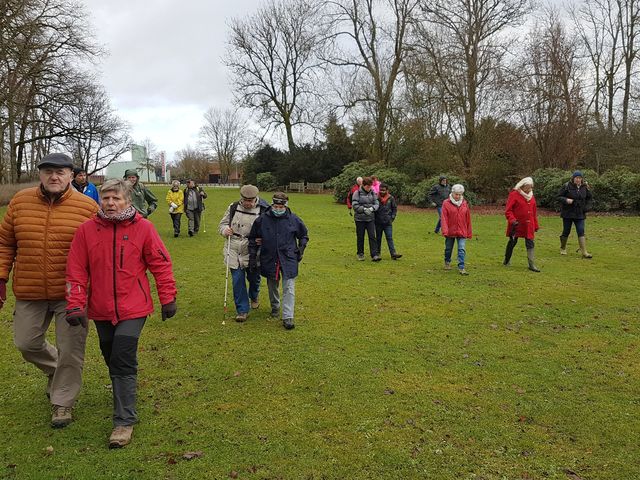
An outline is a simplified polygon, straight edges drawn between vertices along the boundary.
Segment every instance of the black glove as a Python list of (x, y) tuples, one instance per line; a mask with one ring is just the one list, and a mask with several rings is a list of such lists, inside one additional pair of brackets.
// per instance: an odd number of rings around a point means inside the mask
[(257, 271), (258, 269), (257, 261), (257, 257), (255, 256), (250, 255), (249, 259), (248, 270), (251, 273), (253, 273)]
[(88, 319), (86, 313), (83, 309), (78, 307), (66, 311), (66, 321), (72, 326), (77, 326), (82, 325), (83, 328), (86, 328), (88, 324)]
[(514, 228), (517, 227), (519, 224), (520, 223), (516, 220), (514, 221), (513, 221), (511, 225), (513, 229)]
[(171, 318), (176, 314), (177, 310), (177, 306), (175, 300), (171, 302), (163, 305), (162, 306), (162, 321), (164, 321), (169, 318)]

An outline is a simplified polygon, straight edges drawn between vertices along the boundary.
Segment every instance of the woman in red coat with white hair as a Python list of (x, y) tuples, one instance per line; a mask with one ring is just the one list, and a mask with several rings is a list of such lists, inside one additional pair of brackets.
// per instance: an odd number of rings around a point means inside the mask
[(513, 250), (519, 238), (524, 238), (527, 252), (529, 270), (536, 272), (541, 272), (535, 265), (534, 246), (534, 237), (539, 228), (537, 216), (537, 207), (535, 198), (533, 194), (533, 181), (531, 177), (526, 177), (519, 181), (509, 195), (506, 206), (505, 215), (508, 223), (506, 234), (509, 239), (506, 248), (504, 263), (505, 266), (509, 266)]

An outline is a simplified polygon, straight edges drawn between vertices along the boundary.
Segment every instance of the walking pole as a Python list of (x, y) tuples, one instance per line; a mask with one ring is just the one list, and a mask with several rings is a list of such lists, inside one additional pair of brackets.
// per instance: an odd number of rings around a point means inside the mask
[(227, 241), (228, 241), (227, 251), (226, 256), (226, 265), (225, 282), (224, 299), (224, 303), (223, 318), (226, 319), (227, 315), (227, 304), (228, 288), (229, 266), (230, 248), (231, 240), (231, 236), (229, 236)]
[(203, 210), (202, 213), (202, 217), (203, 233), (206, 233), (206, 229), (205, 214), (205, 210)]

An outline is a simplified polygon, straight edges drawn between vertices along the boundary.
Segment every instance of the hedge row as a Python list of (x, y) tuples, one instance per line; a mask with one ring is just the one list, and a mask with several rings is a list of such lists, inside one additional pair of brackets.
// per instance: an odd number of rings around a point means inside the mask
[[(438, 182), (440, 176), (434, 176), (418, 182), (412, 181), (409, 176), (395, 169), (376, 164), (367, 164), (355, 162), (346, 165), (341, 174), (331, 179), (327, 184), (334, 189), (334, 197), (337, 202), (345, 203), (347, 194), (358, 176), (370, 176), (375, 175), (382, 181), (388, 184), (391, 192), (400, 203), (424, 207), (429, 207), (428, 194), (432, 186)], [(640, 211), (640, 174), (632, 172), (628, 167), (617, 167), (600, 175), (591, 170), (583, 170), (584, 178), (588, 183), (593, 195), (593, 211)], [(534, 180), (534, 191), (539, 207), (559, 210), (558, 193), (564, 183), (570, 180), (572, 172), (558, 169), (538, 169), (531, 175)], [(466, 181), (454, 174), (447, 174), (450, 185), (460, 183), (465, 186), (465, 197), (471, 205), (484, 204), (484, 199), (470, 188)], [(508, 188), (505, 187), (504, 198), (508, 196)]]

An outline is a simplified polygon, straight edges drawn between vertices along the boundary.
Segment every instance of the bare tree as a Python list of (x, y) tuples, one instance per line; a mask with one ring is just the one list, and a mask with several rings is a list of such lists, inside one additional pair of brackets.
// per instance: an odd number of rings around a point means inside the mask
[(346, 71), (345, 78), (349, 84), (341, 86), (343, 103), (348, 108), (363, 105), (374, 125), (374, 135), (371, 155), (374, 161), (389, 162), (390, 144), (389, 140), (393, 119), (393, 105), (396, 88), (407, 52), (406, 41), (410, 22), (419, 0), (337, 0), (327, 2), (328, 16), (332, 30), (332, 40), (331, 49), (327, 55), (330, 63)]
[(447, 103), (451, 132), (456, 138), (461, 159), (466, 169), (470, 168), (474, 153), (476, 126), (481, 113), (487, 114), (491, 113), (489, 102), (495, 93), (500, 80), (506, 43), (505, 34), (506, 29), (520, 24), (530, 9), (530, 0), (420, 0), (421, 21), (416, 23), (414, 45), (416, 54), (423, 55), (433, 79), (437, 80)]
[(230, 68), (237, 101), (240, 105), (258, 112), (261, 120), (267, 127), (284, 126), (289, 150), (293, 151), (296, 145), (292, 128), (301, 125), (316, 126), (318, 119), (313, 107), (319, 95), (317, 73), (322, 64), (318, 59), (317, 51), (322, 37), (318, 27), (319, 7), (313, 0), (271, 0), (251, 16), (232, 20), (225, 63)]
[(221, 177), (222, 183), (228, 183), (231, 171), (233, 166), (237, 161), (245, 142), (245, 123), (240, 116), (238, 110), (223, 110), (214, 108), (210, 108), (204, 115), (205, 122), (201, 129), (200, 134), (202, 145), (208, 152), (218, 163), (220, 167)]
[(580, 137), (585, 125), (584, 106), (581, 81), (583, 74), (579, 67), (579, 49), (577, 40), (568, 34), (556, 11), (550, 11), (543, 25), (534, 27), (519, 57), (521, 61), (515, 66), (515, 75), (518, 79), (518, 100), (515, 104), (525, 130), (536, 146), (539, 167), (572, 168), (580, 161), (583, 149)]
[(208, 181), (211, 164), (211, 158), (203, 151), (188, 146), (174, 154), (176, 159), (172, 171), (172, 178), (193, 179), (199, 182)]
[(2, 54), (0, 58), (0, 107), (0, 126), (3, 141), (6, 145), (13, 181), (18, 180), (23, 172), (23, 162), (28, 146), (65, 135), (55, 123), (44, 126), (34, 124), (51, 119), (62, 103), (54, 101), (64, 95), (75, 82), (60, 81), (71, 76), (73, 64), (80, 57), (89, 58), (99, 53), (88, 32), (84, 9), (72, 0), (4, 0), (0, 5), (0, 29)]
[(67, 105), (61, 113), (60, 117), (67, 119), (68, 125), (67, 129), (69, 133), (62, 143), (73, 154), (75, 162), (86, 170), (90, 175), (102, 169), (117, 159), (130, 149), (131, 141), (128, 133), (129, 129), (128, 125), (117, 116), (104, 89), (94, 84), (89, 84), (78, 96), (76, 101)]

